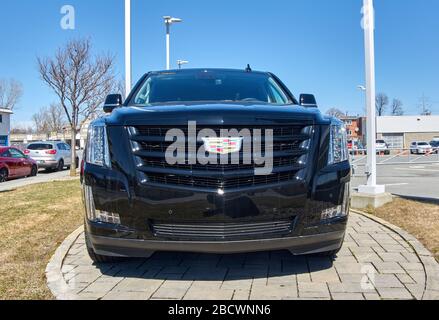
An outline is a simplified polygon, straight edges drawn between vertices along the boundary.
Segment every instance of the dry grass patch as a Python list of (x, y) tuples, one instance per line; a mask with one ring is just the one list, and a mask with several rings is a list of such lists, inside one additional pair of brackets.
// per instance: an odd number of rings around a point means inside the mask
[(56, 249), (67, 236), (82, 224), (83, 218), (79, 180), (54, 182), (29, 186), (14, 191), (0, 193), (0, 216), (1, 220), (0, 231), (0, 299), (49, 299), (53, 298), (46, 285), (45, 271), (46, 265)]
[(414, 236), (427, 248), (433, 253), (439, 262), (439, 203), (417, 201), (400, 198), (395, 198), (393, 203), (390, 203), (379, 209), (368, 209), (367, 212), (383, 219), (405, 230)]

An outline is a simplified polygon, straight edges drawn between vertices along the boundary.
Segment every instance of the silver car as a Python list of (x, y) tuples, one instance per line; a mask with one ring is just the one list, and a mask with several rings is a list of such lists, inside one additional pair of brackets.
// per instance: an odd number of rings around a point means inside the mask
[[(62, 171), (65, 167), (69, 168), (72, 164), (71, 153), (71, 149), (69, 145), (61, 141), (42, 141), (40, 142), (34, 142), (29, 144), (25, 150), (25, 154), (36, 161), (37, 161), (39, 168), (43, 168), (49, 171)], [(78, 162), (78, 159), (75, 160)]]

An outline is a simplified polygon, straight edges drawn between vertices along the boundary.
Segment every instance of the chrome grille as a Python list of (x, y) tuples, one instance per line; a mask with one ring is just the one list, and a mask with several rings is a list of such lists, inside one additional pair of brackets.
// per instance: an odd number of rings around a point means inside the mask
[[(313, 134), (313, 127), (308, 124), (280, 126), (264, 126), (254, 127), (250, 130), (261, 129), (263, 134), (266, 129), (273, 129), (273, 173), (265, 176), (255, 175), (255, 170), (264, 166), (256, 164), (253, 158), (251, 163), (244, 163), (244, 150), (239, 151), (240, 163), (223, 165), (218, 159), (218, 164), (203, 165), (198, 163), (190, 164), (187, 154), (185, 163), (170, 165), (165, 158), (166, 150), (173, 143), (165, 140), (167, 132), (172, 129), (179, 129), (184, 132), (187, 138), (188, 128), (183, 126), (172, 127), (168, 126), (139, 126), (127, 127), (139, 176), (142, 183), (199, 188), (205, 188), (215, 190), (221, 189), (225, 190), (273, 184), (290, 181), (297, 179), (300, 172), (306, 169), (309, 151)], [(241, 130), (245, 127), (229, 126), (214, 127), (197, 127), (197, 135), (200, 130), (207, 129), (213, 130), (219, 137), (223, 129), (229, 130), (234, 129)], [(197, 150), (203, 145), (203, 141), (197, 141), (196, 146)], [(266, 145), (262, 144), (263, 151)]]
[(265, 222), (233, 223), (217, 224), (213, 223), (209, 224), (172, 224), (152, 221), (151, 225), (153, 234), (157, 237), (175, 240), (182, 240), (215, 241), (251, 238), (254, 239), (267, 237), (269, 238), (287, 236), (292, 232), (294, 225), (294, 219), (289, 220), (271, 221)]

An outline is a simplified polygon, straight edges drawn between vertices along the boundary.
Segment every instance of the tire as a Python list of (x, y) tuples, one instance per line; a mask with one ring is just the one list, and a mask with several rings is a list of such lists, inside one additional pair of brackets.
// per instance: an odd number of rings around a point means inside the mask
[(89, 256), (95, 264), (96, 263), (115, 263), (123, 261), (123, 258), (108, 256), (107, 256), (96, 254), (90, 243), (90, 241), (88, 237), (87, 232), (85, 232), (85, 239), (87, 251)]
[(0, 170), (0, 183), (6, 182), (8, 177), (8, 173), (7, 169), (4, 168)]
[(56, 172), (63, 171), (64, 167), (64, 161), (61, 159), (58, 163), (58, 164), (55, 170)]
[(32, 166), (31, 172), (30, 176), (33, 177), (37, 176), (38, 172), (38, 168), (36, 166)]

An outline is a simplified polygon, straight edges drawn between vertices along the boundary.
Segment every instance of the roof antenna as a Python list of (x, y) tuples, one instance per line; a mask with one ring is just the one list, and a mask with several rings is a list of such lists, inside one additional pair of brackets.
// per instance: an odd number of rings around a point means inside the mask
[(245, 70), (247, 72), (252, 72), (252, 70), (249, 63), (248, 65), (247, 63), (247, 66)]

